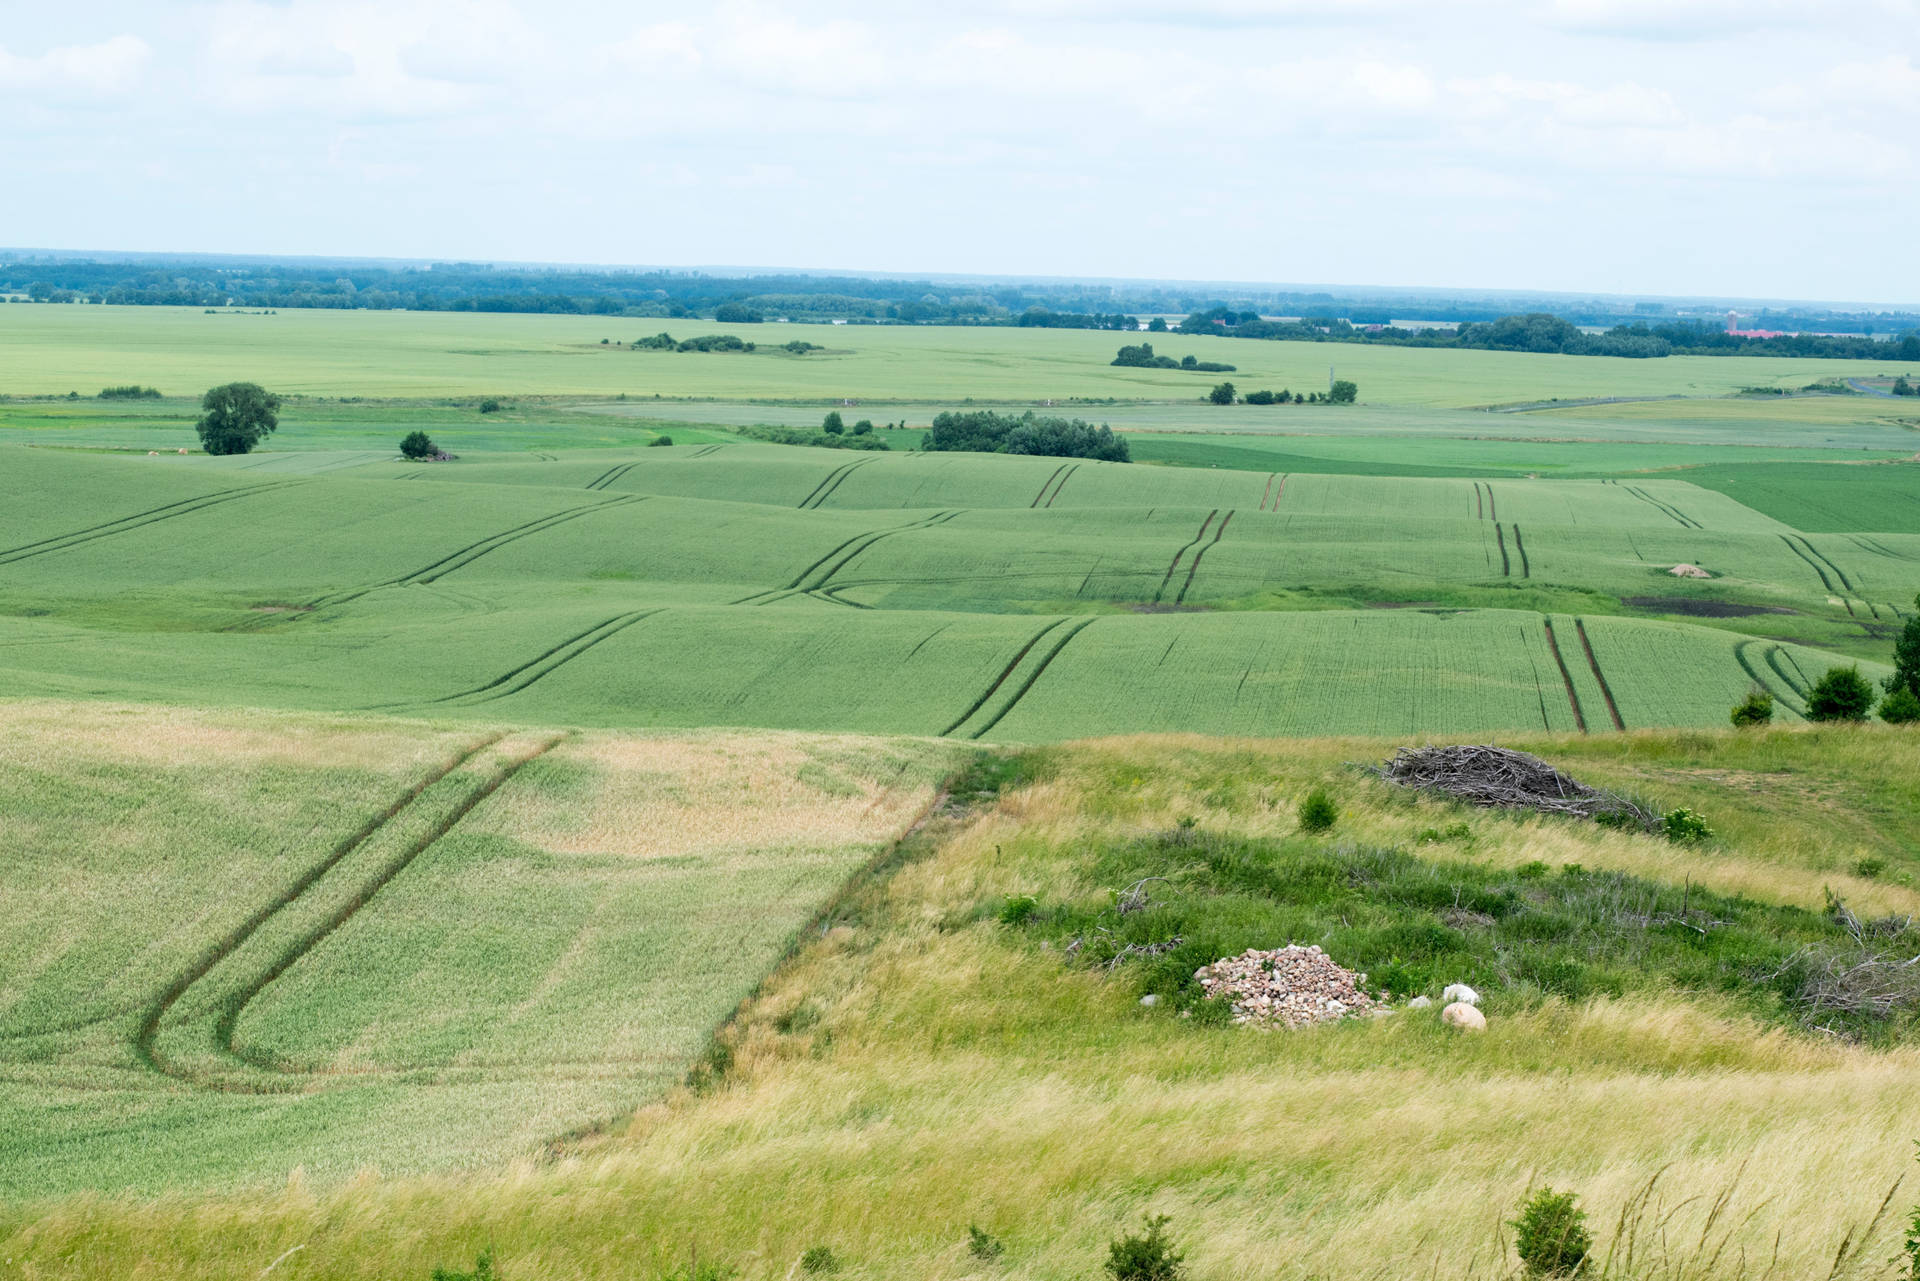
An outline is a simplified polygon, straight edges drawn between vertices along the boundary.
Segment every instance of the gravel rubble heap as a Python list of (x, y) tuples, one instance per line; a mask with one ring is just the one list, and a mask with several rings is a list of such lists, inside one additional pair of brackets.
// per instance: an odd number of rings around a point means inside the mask
[(1209, 999), (1231, 997), (1234, 1022), (1266, 1028), (1277, 1027), (1296, 1028), (1384, 1011), (1383, 1004), (1363, 991), (1367, 976), (1340, 967), (1317, 946), (1290, 945), (1276, 950), (1251, 949), (1237, 957), (1224, 958), (1196, 971), (1195, 976)]

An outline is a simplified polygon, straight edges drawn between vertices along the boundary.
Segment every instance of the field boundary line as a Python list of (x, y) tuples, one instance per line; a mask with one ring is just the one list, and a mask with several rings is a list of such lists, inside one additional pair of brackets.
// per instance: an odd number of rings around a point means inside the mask
[(1015, 692), (987, 722), (968, 737), (976, 741), (1001, 721), (1024, 697), (1033, 687), (1043, 673), (1073, 639), (1097, 621), (1098, 617), (1092, 617), (1076, 625), (1063, 634), (1034, 668)]
[(155, 1072), (180, 1079), (192, 1079), (164, 1062), (155, 1045), (162, 1020), (188, 991), (263, 927), (272, 917), (301, 897), (353, 851), (359, 848), (434, 785), (504, 738), (505, 733), (493, 733), (460, 749), (452, 759), (435, 768), (404, 791), (399, 798), (337, 844), (323, 858), (300, 874), (293, 883), (190, 962), (146, 1009), (132, 1041), (135, 1057)]
[(1177, 550), (1164, 575), (1161, 583), (1154, 594), (1154, 601), (1159, 601), (1178, 566), (1182, 557), (1189, 550), (1201, 542), (1206, 536), (1214, 518), (1219, 515), (1219, 509), (1215, 508), (1208, 514), (1198, 532), (1192, 539)]
[(1570, 672), (1557, 642), (1551, 618), (1544, 618), (1545, 634), (1552, 654), (1562, 676), (1566, 693), (1579, 731), (1584, 734), (1589, 731)]
[[(472, 811), (535, 760), (547, 754), (569, 736), (563, 733), (554, 735), (500, 767), (457, 802), (451, 811), (377, 872), (359, 893), (280, 955), (264, 976), (252, 981), (229, 1001), (215, 1025), (215, 1045), (232, 1057), (260, 1070), (283, 1075), (307, 1076), (315, 1073), (299, 1068), (290, 1069), (281, 1061), (235, 1045), (237, 1024), (246, 1007), (269, 986), (355, 916), (389, 884), (415, 862), (419, 856), (441, 840)], [(237, 1083), (226, 1083), (216, 1088), (233, 1089)]]
[(1576, 617), (1575, 623), (1578, 636), (1593, 674), (1598, 682), (1610, 716), (1617, 730), (1624, 732), (1626, 728), (1607, 680), (1595, 654), (1582, 618)]
[(83, 529), (51, 537), (0, 552), (0, 564), (7, 564), (65, 550), (90, 542), (116, 535), (260, 493), (276, 491), (307, 483), (303, 478), (252, 484), (198, 497)]
[(1193, 585), (1199, 564), (1206, 553), (1220, 542), (1228, 525), (1235, 514), (1235, 510), (1229, 510), (1216, 529), (1213, 539), (1195, 553), (1191, 561), (1187, 577), (1176, 598), (1176, 604), (1183, 603), (1186, 595)]
[(1060, 618), (1049, 623), (1029, 638), (988, 687), (967, 709), (937, 736), (949, 737), (986, 704), (1032, 649), (1045, 635), (1063, 624), (1067, 620)]

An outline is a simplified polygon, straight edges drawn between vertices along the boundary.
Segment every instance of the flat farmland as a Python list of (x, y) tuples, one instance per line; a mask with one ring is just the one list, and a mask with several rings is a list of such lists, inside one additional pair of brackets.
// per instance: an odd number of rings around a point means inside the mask
[[(1217, 379), (1206, 374), (1109, 366), (1126, 334), (1005, 328), (767, 325), (734, 327), (763, 347), (754, 353), (669, 353), (617, 347), (666, 328), (681, 337), (729, 330), (708, 322), (587, 317), (294, 309), (271, 314), (204, 314), (199, 308), (22, 306), (0, 309), (0, 345), (13, 357), (0, 372), (0, 394), (91, 394), (104, 386), (138, 381), (178, 395), (229, 380), (236, 371), (284, 392), (320, 396), (625, 395), (753, 400), (1030, 400), (1073, 397), (1192, 401)], [(1650, 360), (1257, 341), (1166, 335), (1162, 350), (1237, 365), (1234, 381), (1249, 387), (1322, 388), (1330, 364), (1360, 384), (1372, 404), (1437, 407), (1629, 396), (1718, 396), (1752, 385), (1796, 386), (1823, 378), (1890, 376), (1903, 368), (1891, 363), (1755, 358), (1675, 357)], [(828, 349), (802, 358), (774, 349), (797, 338)]]

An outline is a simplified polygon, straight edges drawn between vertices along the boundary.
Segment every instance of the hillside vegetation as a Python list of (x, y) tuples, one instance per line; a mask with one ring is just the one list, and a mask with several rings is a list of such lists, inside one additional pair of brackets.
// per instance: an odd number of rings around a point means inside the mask
[[(1910, 1161), (1920, 1068), (1901, 1021), (1832, 1036), (1771, 972), (1780, 952), (1851, 944), (1825, 910), (1824, 886), (1866, 914), (1914, 911), (1916, 739), (1873, 729), (1522, 739), (1577, 776), (1701, 811), (1722, 835), (1697, 847), (1560, 819), (1506, 816), (1396, 792), (1344, 764), (1384, 756), (1384, 742), (1133, 738), (1064, 746), (978, 764), (956, 782), (952, 808), (861, 881), (731, 1022), (689, 1084), (609, 1125), (498, 1172), (429, 1178), (294, 1179), (282, 1192), (39, 1202), (0, 1214), (0, 1250), (27, 1276), (119, 1277), (134, 1258), (163, 1273), (249, 1278), (294, 1247), (276, 1270), (297, 1277), (423, 1277), (491, 1249), (502, 1278), (662, 1277), (696, 1257), (758, 1279), (789, 1276), (804, 1250), (826, 1245), (850, 1276), (1084, 1278), (1142, 1212), (1167, 1213), (1195, 1277), (1506, 1277), (1513, 1266), (1501, 1225), (1532, 1187), (1573, 1188), (1590, 1208), (1600, 1250), (1621, 1248), (1617, 1223), (1641, 1235), (1629, 1277), (1719, 1277), (1727, 1259), (1770, 1260), (1777, 1276), (1825, 1275), (1845, 1242), (1860, 1276), (1890, 1276), (1897, 1224), (1874, 1210)], [(1151, 959), (1105, 966), (1062, 941), (1124, 922), (1205, 932), (1208, 948), (1315, 942), (1356, 965), (1398, 930), (1397, 999), (1463, 979), (1482, 991), (1491, 1029), (1464, 1039), (1417, 1011), (1293, 1032), (1262, 1033), (1189, 1017)], [(1300, 831), (1295, 802), (1314, 786), (1330, 789), (1340, 816), (1329, 834)], [(1117, 896), (1140, 871), (1157, 872), (1147, 915), (1117, 915)], [(969, 1224), (1003, 1243), (990, 1265), (967, 1251)], [(1308, 867), (1346, 868), (1332, 900)], [(443, 1117), (417, 1112), (408, 1120), (446, 1143)], [(1511, 885), (1505, 907), (1472, 896)]]

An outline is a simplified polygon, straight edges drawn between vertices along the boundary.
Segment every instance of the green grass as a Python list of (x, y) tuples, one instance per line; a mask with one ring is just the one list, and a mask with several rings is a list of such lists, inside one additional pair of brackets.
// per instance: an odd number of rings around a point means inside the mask
[(293, 1168), (333, 1181), (369, 1166), (397, 1172), (494, 1161), (648, 1100), (682, 1077), (713, 1029), (847, 877), (926, 802), (953, 754), (934, 744), (712, 736), (651, 740), (449, 728), (417, 722), (159, 712), (123, 707), (10, 702), (0, 743), (0, 802), (15, 817), (0, 834), (0, 1200), (89, 1188), (158, 1190), (184, 1182), (232, 1185), (284, 1180)]
[(1866, 467), (1749, 465), (1726, 462), (1688, 470), (1685, 480), (1712, 489), (1805, 531), (1844, 534), (1920, 530), (1920, 465), (1908, 464)]

